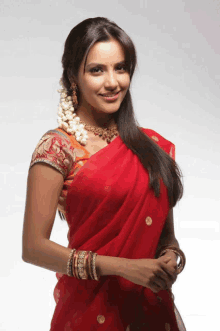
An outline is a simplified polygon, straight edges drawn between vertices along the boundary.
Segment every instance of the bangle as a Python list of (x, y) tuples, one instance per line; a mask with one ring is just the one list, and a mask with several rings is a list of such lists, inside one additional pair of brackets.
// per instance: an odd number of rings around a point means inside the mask
[(67, 275), (71, 277), (74, 277), (78, 279), (85, 279), (85, 280), (89, 279), (98, 281), (100, 279), (100, 275), (97, 274), (96, 261), (96, 257), (98, 254), (91, 251), (78, 251), (74, 248), (70, 252), (67, 264)]
[(73, 275), (76, 279), (77, 278), (76, 273), (75, 266), (75, 262), (77, 251), (75, 250), (73, 257), (72, 266), (73, 271)]
[(79, 279), (80, 279), (77, 266), (78, 260), (78, 250), (76, 253), (74, 267), (75, 265), (75, 270), (76, 278)]
[(71, 277), (73, 276), (72, 269), (72, 257), (75, 251), (75, 249), (72, 249), (69, 255), (68, 261), (67, 264), (67, 275)]
[(100, 274), (99, 276), (97, 275), (96, 264), (95, 264), (97, 253), (93, 253), (92, 263), (92, 267), (94, 278), (94, 279), (98, 281), (100, 278)]
[(177, 254), (180, 258), (180, 261), (177, 267), (177, 274), (178, 274), (183, 271), (183, 270), (185, 266), (186, 260), (185, 255), (181, 249), (176, 247), (177, 246), (171, 245), (165, 245), (160, 248), (156, 255), (157, 257), (158, 258), (164, 254), (168, 251), (170, 250)]
[(90, 279), (89, 278), (88, 263), (89, 251), (87, 251), (84, 259), (84, 267), (85, 271), (86, 279)]
[(78, 271), (80, 279), (86, 279), (84, 269), (84, 259), (86, 252), (87, 251), (79, 251), (78, 256), (79, 256), (77, 265), (78, 269)]
[(92, 272), (92, 251), (89, 251), (89, 256), (88, 263), (89, 271), (90, 279), (94, 280), (94, 278)]

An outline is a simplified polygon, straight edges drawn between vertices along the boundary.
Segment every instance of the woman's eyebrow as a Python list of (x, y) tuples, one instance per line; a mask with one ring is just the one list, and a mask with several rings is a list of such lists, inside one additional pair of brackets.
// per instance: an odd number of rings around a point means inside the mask
[[(107, 66), (105, 64), (97, 63), (93, 62), (95, 63), (91, 63), (87, 64), (86, 68), (93, 65), (102, 66), (106, 67), (104, 66)], [(125, 64), (125, 60), (123, 61), (121, 61), (114, 64), (116, 65), (121, 64)]]

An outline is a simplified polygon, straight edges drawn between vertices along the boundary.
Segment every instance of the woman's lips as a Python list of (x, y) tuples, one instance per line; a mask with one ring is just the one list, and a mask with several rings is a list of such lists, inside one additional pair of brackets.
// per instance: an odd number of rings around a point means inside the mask
[(120, 91), (118, 93), (110, 97), (105, 96), (100, 94), (100, 96), (101, 96), (107, 101), (113, 101), (117, 99), (119, 95)]

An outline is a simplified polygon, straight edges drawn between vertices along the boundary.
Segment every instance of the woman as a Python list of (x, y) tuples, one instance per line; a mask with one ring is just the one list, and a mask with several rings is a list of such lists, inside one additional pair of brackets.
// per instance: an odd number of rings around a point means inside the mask
[[(56, 272), (58, 281), (54, 291), (56, 306), (51, 323), (50, 331), (85, 330), (184, 330), (184, 325), (181, 321), (174, 303), (171, 288), (185, 264), (185, 257), (175, 237), (173, 225), (173, 208), (182, 196), (183, 189), (180, 177), (180, 171), (175, 161), (175, 146), (155, 131), (139, 127), (135, 119), (129, 87), (136, 65), (136, 54), (134, 45), (126, 33), (113, 22), (105, 18), (98, 17), (85, 20), (73, 28), (66, 40), (62, 59), (63, 71), (61, 82), (61, 98), (58, 114), (58, 128), (48, 131), (42, 136), (33, 153), (29, 171), (23, 237), (23, 260)], [(68, 249), (49, 240), (57, 208), (61, 219), (65, 219), (69, 225), (68, 238)], [(181, 262), (177, 263), (178, 255)]]

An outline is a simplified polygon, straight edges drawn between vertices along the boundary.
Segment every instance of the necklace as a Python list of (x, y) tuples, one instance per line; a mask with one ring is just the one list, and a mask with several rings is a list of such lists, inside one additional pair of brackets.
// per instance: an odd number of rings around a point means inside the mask
[(107, 128), (103, 128), (99, 127), (91, 126), (85, 123), (81, 120), (80, 119), (80, 123), (82, 123), (87, 131), (93, 132), (96, 136), (98, 135), (100, 137), (108, 143), (110, 143), (113, 137), (119, 135), (119, 133), (117, 129), (117, 124), (114, 125), (111, 129)]
[[(58, 115), (57, 119), (59, 127), (65, 130), (65, 131), (74, 135), (76, 140), (85, 146), (87, 143), (88, 135), (87, 131), (90, 131), (102, 138), (102, 139), (107, 141), (107, 143), (110, 143), (113, 137), (119, 135), (118, 129), (117, 128), (117, 124), (113, 125), (111, 129), (93, 126), (89, 125), (84, 122), (78, 117), (74, 111), (73, 101), (71, 96), (68, 96), (67, 91), (62, 83), (60, 79), (60, 84), (62, 88), (57, 91), (60, 93), (60, 102), (58, 108)], [(76, 103), (76, 99), (74, 95), (75, 105)]]

